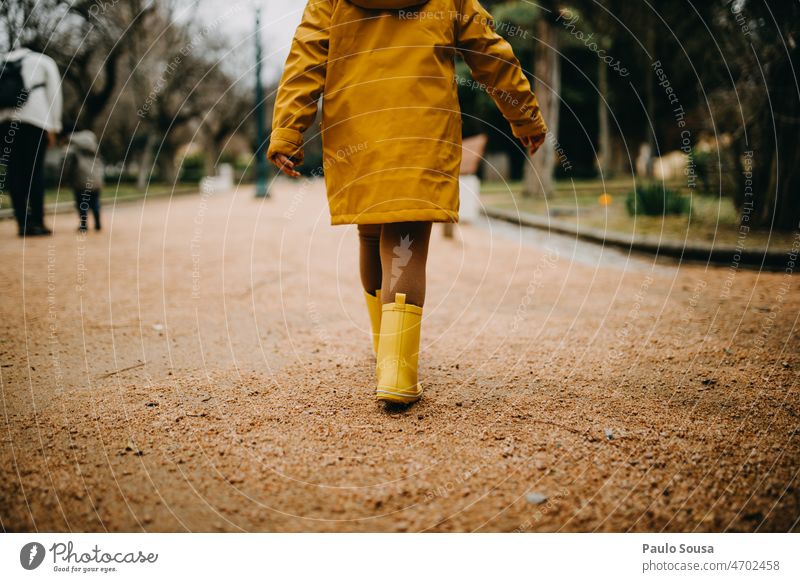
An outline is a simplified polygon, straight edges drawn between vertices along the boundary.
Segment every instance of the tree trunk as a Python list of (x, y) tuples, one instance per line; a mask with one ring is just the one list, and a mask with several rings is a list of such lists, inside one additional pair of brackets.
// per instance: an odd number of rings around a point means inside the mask
[(204, 161), (204, 176), (215, 176), (217, 173), (217, 167), (222, 149), (222, 144), (218, 143), (215, 138), (212, 137), (207, 139), (205, 144)]
[(180, 177), (180, 166), (175, 162), (176, 152), (173, 148), (169, 147), (164, 143), (159, 154), (158, 164), (160, 169), (162, 182), (163, 181), (172, 186), (176, 186)]
[(607, 100), (609, 95), (608, 72), (608, 66), (606, 62), (602, 60), (598, 60), (598, 117), (599, 121), (598, 128), (598, 169), (602, 179), (606, 179), (610, 177), (612, 165), (611, 162), (612, 157), (610, 129), (609, 124), (609, 105)]
[(137, 178), (137, 190), (146, 190), (152, 172), (153, 166), (153, 151), (156, 141), (155, 133), (149, 132), (147, 136), (143, 151), (140, 160), (139, 170)]
[(554, 188), (554, 176), (559, 119), (561, 74), (560, 73), (560, 58), (558, 52), (558, 31), (555, 24), (543, 15), (537, 22), (536, 27), (539, 40), (536, 50), (534, 71), (535, 73), (534, 88), (548, 131), (548, 137), (533, 158), (532, 162), (525, 165), (525, 182), (523, 194), (527, 196), (534, 195), (545, 197), (552, 195)]
[[(770, 91), (776, 101), (773, 107), (776, 137), (775, 144), (777, 150), (775, 154), (774, 183), (770, 184), (770, 209), (769, 224), (774, 219), (774, 229), (788, 231), (800, 229), (800, 144), (797, 137), (800, 132), (800, 95), (795, 84), (795, 76), (792, 64), (797, 63), (800, 58), (800, 49), (795, 44), (792, 51), (778, 64), (773, 64), (772, 81)], [(799, 12), (796, 6), (793, 13)]]
[[(647, 116), (648, 117), (646, 126), (647, 136), (647, 142), (650, 147), (650, 154), (646, 163), (646, 175), (649, 179), (653, 177), (654, 158), (660, 155), (658, 149), (655, 131), (656, 124), (655, 101), (655, 85), (648, 63), (645, 68), (645, 72), (643, 77), (645, 84), (645, 93)], [(655, 29), (655, 20), (651, 9), (647, 11), (647, 20), (646, 43), (647, 51), (651, 59), (655, 57), (656, 44)]]
[(760, 214), (758, 224), (764, 227), (772, 226), (775, 230), (788, 231), (800, 229), (800, 171), (798, 167), (800, 163), (800, 149), (797, 142), (797, 128), (791, 125), (778, 128), (777, 151), (772, 163), (770, 180), (766, 182), (768, 190), (765, 194), (764, 199), (763, 210)]

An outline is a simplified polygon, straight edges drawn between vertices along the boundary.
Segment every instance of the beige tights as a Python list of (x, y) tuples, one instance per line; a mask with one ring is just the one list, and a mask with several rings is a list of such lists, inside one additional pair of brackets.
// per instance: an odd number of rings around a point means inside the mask
[(428, 222), (402, 222), (373, 225), (358, 225), (360, 248), (360, 273), (362, 284), (365, 290), (373, 294), (377, 289), (381, 289), (382, 303), (393, 303), (395, 293), (405, 293), (407, 303), (423, 307), (426, 288), (426, 265), (432, 224)]

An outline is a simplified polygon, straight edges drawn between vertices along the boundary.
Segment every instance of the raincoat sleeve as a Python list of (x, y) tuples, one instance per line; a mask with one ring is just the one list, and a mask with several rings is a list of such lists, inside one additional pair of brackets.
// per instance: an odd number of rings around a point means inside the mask
[(317, 104), (324, 87), (328, 54), (329, 30), (334, 0), (308, 0), (301, 22), (295, 34), (276, 97), (270, 141), (267, 156), (271, 161), (277, 154), (283, 154), (294, 159), (298, 165), (303, 163), (303, 133), (314, 121), (317, 111)]
[(473, 78), (484, 86), (506, 119), (510, 123), (514, 137), (542, 137), (548, 130), (541, 114), (538, 102), (509, 43), (495, 32), (492, 27), (492, 17), (480, 4), (478, 0), (461, 0), (461, 6), (456, 25), (456, 40), (457, 46), (472, 73)]

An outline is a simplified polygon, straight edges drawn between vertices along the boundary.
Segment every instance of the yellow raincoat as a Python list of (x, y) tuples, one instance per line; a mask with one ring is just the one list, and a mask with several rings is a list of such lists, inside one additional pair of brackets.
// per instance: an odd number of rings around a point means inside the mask
[(283, 154), (303, 163), (303, 133), (313, 122), (322, 96), (322, 119), (323, 165), (332, 224), (375, 224), (408, 221), (456, 222), (458, 217), (458, 179), (461, 156), (461, 117), (457, 94), (458, 83), (467, 82), (455, 76), (454, 60), (458, 50), (483, 90), (489, 91), (517, 137), (540, 137), (547, 131), (535, 97), (509, 44), (493, 31), (491, 17), (476, 0), (309, 0), (297, 30), (277, 94), (268, 158)]

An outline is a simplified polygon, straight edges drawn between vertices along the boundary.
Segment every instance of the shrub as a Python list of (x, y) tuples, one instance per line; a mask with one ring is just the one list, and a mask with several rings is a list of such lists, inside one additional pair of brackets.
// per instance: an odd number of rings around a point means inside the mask
[(667, 188), (660, 184), (655, 183), (638, 187), (627, 194), (626, 205), (629, 214), (633, 216), (637, 214), (650, 216), (677, 215), (688, 213), (691, 205), (689, 198), (683, 196), (676, 191)]
[(185, 157), (182, 162), (180, 170), (180, 182), (197, 183), (205, 176), (205, 161), (202, 153), (197, 153)]

